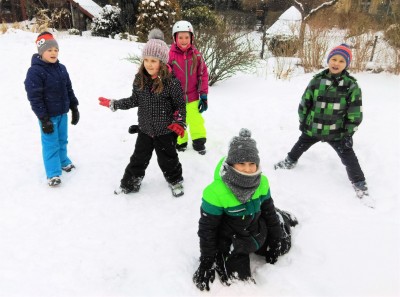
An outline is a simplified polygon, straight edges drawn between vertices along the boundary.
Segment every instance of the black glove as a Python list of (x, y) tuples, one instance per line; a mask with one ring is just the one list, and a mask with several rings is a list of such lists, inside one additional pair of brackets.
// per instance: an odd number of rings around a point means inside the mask
[(281, 240), (278, 238), (271, 238), (266, 240), (268, 241), (266, 252), (266, 262), (272, 264), (276, 263), (278, 258), (281, 253), (281, 247), (282, 249)]
[(73, 107), (71, 107), (72, 116), (71, 123), (72, 125), (76, 125), (79, 122), (80, 116), (77, 106)]
[(138, 133), (140, 130), (138, 125), (131, 125), (128, 130), (129, 133), (132, 134)]
[(208, 106), (207, 99), (207, 95), (205, 94), (201, 95), (200, 98), (198, 108), (200, 113), (201, 113), (207, 110)]
[(229, 282), (229, 278), (225, 267), (225, 261), (224, 256), (222, 253), (218, 253), (215, 259), (215, 263), (216, 263), (215, 267), (215, 271), (216, 271), (219, 277), (222, 284), (225, 285), (229, 286), (232, 284)]
[(46, 134), (50, 134), (54, 132), (54, 129), (53, 124), (49, 117), (47, 116), (44, 117), (39, 119), (41, 123), (42, 131)]
[(342, 140), (342, 144), (344, 147), (351, 148), (353, 147), (353, 141), (352, 136), (348, 135), (349, 136), (345, 136)]
[(215, 278), (215, 270), (213, 267), (214, 261), (214, 257), (207, 257), (201, 256), (200, 259), (200, 263), (199, 267), (195, 273), (194, 274), (192, 279), (196, 286), (202, 291), (205, 289), (208, 291), (210, 290), (209, 285), (210, 281), (212, 284)]

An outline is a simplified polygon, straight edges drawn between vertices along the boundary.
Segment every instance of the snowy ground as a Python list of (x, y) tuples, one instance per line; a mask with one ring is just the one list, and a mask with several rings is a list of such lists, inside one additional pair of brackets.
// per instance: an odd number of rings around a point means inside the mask
[[(47, 187), (41, 156), (39, 127), (27, 100), (23, 82), (33, 53), (36, 34), (18, 31), (0, 36), (0, 97), (2, 101), (0, 133), (1, 137), (0, 156), (0, 296), (206, 296), (400, 296), (400, 227), (399, 195), (396, 189), (399, 182), (400, 160), (399, 108), (400, 78), (389, 74), (356, 74), (363, 91), (364, 121), (354, 138), (356, 151), (370, 188), (370, 194), (378, 200), (376, 209), (367, 208), (357, 200), (340, 160), (327, 144), (317, 144), (303, 156), (296, 169), (289, 171), (273, 171), (273, 164), (283, 158), (299, 136), (297, 114), (299, 100), (312, 74), (297, 75), (289, 81), (277, 81), (260, 68), (252, 75), (238, 75), (211, 88), (209, 96), (209, 110), (204, 113), (208, 130), (207, 154), (203, 157), (191, 150), (179, 154), (183, 166), (186, 192), (179, 200), (172, 197), (154, 156), (148, 169), (140, 193), (116, 197), (112, 190), (117, 186), (132, 152), (136, 137), (127, 133), (128, 126), (136, 122), (136, 110), (112, 112), (98, 105), (97, 97), (121, 98), (129, 96), (136, 67), (124, 59), (130, 54), (140, 53), (140, 44), (100, 38), (59, 35), (60, 61), (67, 66), (80, 104), (81, 120), (77, 126), (70, 126), (69, 154), (78, 169), (62, 176), (62, 185), (55, 189)], [(228, 142), (243, 127), (249, 127), (258, 143), (264, 173), (269, 177), (274, 200), (278, 207), (291, 211), (298, 217), (300, 224), (294, 229), (292, 250), (274, 265), (267, 264), (257, 256), (252, 257), (252, 269), (257, 285), (239, 283), (225, 288), (216, 279), (209, 293), (199, 292), (191, 280), (199, 254), (197, 228), (202, 190), (211, 181), (215, 164), (227, 152)]]

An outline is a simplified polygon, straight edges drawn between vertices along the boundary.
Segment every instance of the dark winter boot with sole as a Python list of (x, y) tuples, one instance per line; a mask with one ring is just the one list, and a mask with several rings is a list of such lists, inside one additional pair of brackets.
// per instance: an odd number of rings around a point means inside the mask
[(48, 179), (48, 184), (50, 187), (54, 187), (59, 185), (60, 183), (61, 185), (61, 180), (59, 176), (56, 176)]
[(75, 167), (72, 163), (66, 166), (62, 167), (62, 170), (66, 172), (71, 172), (73, 168), (74, 170), (75, 168)]
[(201, 155), (205, 155), (206, 153), (206, 149), (205, 145), (206, 141), (206, 138), (201, 138), (193, 140), (193, 149), (199, 153)]
[(368, 189), (367, 185), (365, 181), (361, 181), (352, 184), (357, 196), (361, 201), (362, 203), (368, 207), (373, 208), (375, 208), (376, 202), (374, 198), (369, 195)]
[(143, 178), (144, 177), (134, 177), (130, 179), (127, 184), (125, 184), (121, 183), (120, 187), (118, 189), (114, 190), (114, 194), (118, 195), (121, 194), (135, 193), (139, 191), (140, 190), (141, 182)]
[(187, 145), (187, 141), (186, 143), (178, 144), (176, 146), (177, 151), (182, 152), (186, 151), (188, 143)]
[(274, 169), (291, 169), (295, 167), (297, 163), (297, 161), (292, 160), (288, 155), (284, 160), (279, 162), (274, 165)]
[(169, 186), (171, 190), (173, 196), (175, 197), (179, 197), (183, 195), (184, 195), (184, 193), (183, 180), (173, 183), (170, 183)]

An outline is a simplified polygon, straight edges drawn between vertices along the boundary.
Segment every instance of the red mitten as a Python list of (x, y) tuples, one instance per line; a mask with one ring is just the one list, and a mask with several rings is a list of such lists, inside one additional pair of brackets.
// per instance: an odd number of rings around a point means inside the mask
[(112, 100), (103, 97), (99, 97), (98, 100), (99, 100), (99, 104), (106, 107), (110, 107), (110, 101)]
[(176, 123), (171, 123), (173, 124), (170, 124), (167, 128), (176, 133), (178, 136), (183, 137), (185, 132), (185, 129), (180, 125)]

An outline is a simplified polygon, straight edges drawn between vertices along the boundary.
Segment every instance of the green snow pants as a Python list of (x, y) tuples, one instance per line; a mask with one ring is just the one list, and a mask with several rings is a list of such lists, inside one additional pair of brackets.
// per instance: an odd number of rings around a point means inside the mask
[(206, 138), (206, 130), (204, 124), (204, 119), (198, 109), (199, 100), (197, 100), (186, 104), (186, 119), (187, 129), (183, 137), (178, 137), (177, 142), (179, 144), (188, 143), (188, 130), (192, 141), (198, 139), (202, 138)]

